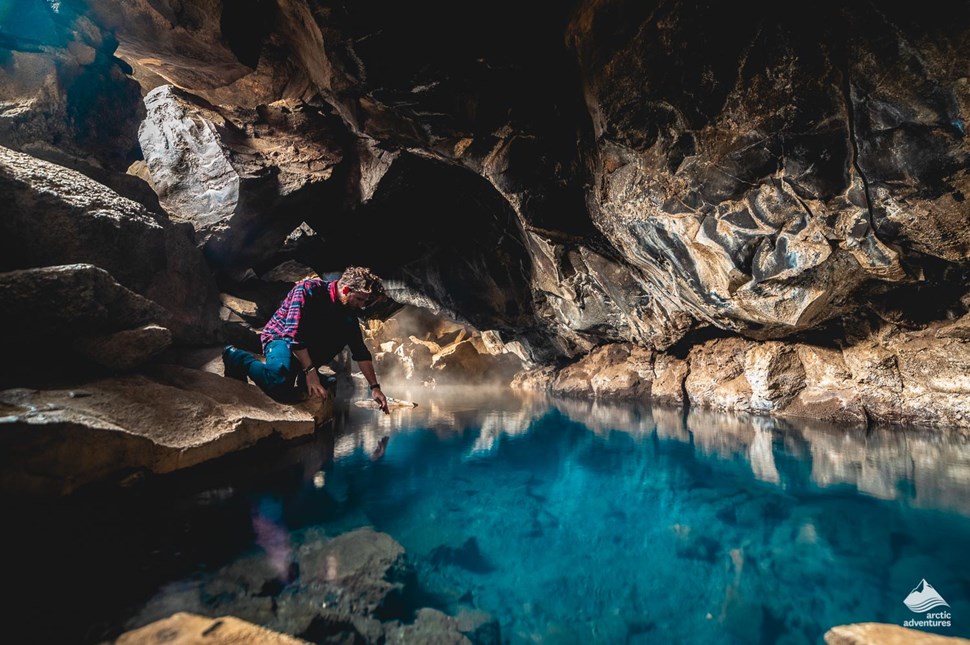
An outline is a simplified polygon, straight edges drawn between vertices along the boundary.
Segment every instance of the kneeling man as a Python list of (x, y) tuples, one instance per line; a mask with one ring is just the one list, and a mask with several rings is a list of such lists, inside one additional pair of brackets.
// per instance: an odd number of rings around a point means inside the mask
[(338, 280), (330, 282), (319, 279), (307, 279), (296, 284), (263, 330), (261, 336), (265, 362), (260, 361), (250, 353), (230, 345), (225, 347), (222, 353), (226, 376), (243, 380), (248, 377), (274, 399), (283, 399), (294, 390), (294, 383), (304, 376), (308, 395), (327, 398), (328, 392), (321, 382), (316, 368), (331, 361), (344, 347), (348, 347), (370, 387), (373, 398), (385, 413), (389, 413), (387, 400), (378, 383), (371, 355), (364, 343), (355, 311), (365, 308), (383, 295), (383, 286), (379, 278), (365, 267), (348, 267)]

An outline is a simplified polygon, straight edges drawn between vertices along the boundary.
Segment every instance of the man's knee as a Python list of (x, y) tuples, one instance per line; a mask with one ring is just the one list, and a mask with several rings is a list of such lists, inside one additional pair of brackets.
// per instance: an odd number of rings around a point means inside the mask
[(293, 375), (289, 369), (284, 365), (276, 364), (278, 365), (267, 365), (265, 372), (265, 388), (269, 393), (284, 387), (292, 385)]

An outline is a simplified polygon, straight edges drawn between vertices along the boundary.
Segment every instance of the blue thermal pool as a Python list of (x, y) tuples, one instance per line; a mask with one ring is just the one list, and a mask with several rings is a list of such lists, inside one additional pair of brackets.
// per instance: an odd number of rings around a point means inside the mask
[[(502, 643), (818, 643), (831, 625), (872, 621), (898, 624), (925, 617), (902, 602), (924, 580), (946, 601), (952, 624), (924, 630), (970, 637), (970, 443), (963, 439), (913, 431), (847, 430), (812, 424), (675, 409), (520, 397), (504, 391), (454, 397), (414, 391), (419, 407), (384, 416), (352, 405), (343, 410), (333, 431), (313, 442), (279, 450), (272, 459), (252, 457), (129, 497), (85, 500), (27, 515), (16, 539), (8, 538), (16, 588), (24, 593), (16, 614), (27, 624), (53, 612), (66, 614), (61, 636), (94, 643), (179, 610), (240, 617), (267, 625), (299, 588), (299, 572), (290, 567), (296, 550), (365, 526), (390, 535), (404, 547), (416, 581), (402, 607), (433, 606), (453, 616), (465, 608), (487, 612), (497, 621)], [(276, 586), (241, 591), (239, 567), (262, 560), (282, 571)], [(52, 635), (37, 627), (38, 642)]]

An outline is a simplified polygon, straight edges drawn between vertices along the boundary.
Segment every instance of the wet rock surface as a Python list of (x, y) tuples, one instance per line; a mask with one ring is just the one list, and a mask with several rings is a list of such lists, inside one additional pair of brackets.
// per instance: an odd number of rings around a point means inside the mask
[(403, 548), (392, 537), (366, 526), (331, 538), (312, 530), (295, 534), (292, 539), (270, 519), (259, 517), (255, 523), (265, 552), (245, 557), (217, 571), (204, 583), (192, 583), (177, 591), (164, 591), (150, 601), (133, 621), (133, 627), (154, 620), (146, 627), (135, 627), (129, 634), (140, 634), (157, 629), (172, 620), (163, 618), (171, 604), (204, 616), (232, 615), (282, 634), (291, 634), (310, 642), (405, 643), (478, 643), (490, 645), (500, 643), (497, 621), (481, 611), (463, 610), (453, 617), (435, 609), (411, 607), (407, 598), (416, 592), (418, 583)]

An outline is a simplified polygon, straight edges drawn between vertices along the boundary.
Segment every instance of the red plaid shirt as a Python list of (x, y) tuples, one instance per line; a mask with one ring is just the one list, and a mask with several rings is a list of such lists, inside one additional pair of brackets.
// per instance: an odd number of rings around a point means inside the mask
[[(324, 281), (320, 279), (306, 279), (296, 284), (288, 294), (281, 305), (264, 327), (261, 336), (261, 341), (264, 351), (268, 343), (275, 340), (290, 340), (293, 348), (298, 350), (301, 346), (299, 337), (299, 327), (304, 306), (308, 297), (324, 286)], [(330, 294), (333, 298), (333, 289), (329, 289)]]
[[(341, 348), (346, 345), (350, 347), (354, 360), (373, 360), (363, 341), (359, 324), (352, 312), (341, 305), (336, 295), (336, 282), (326, 282), (319, 278), (303, 280), (294, 286), (270, 320), (265, 325), (261, 334), (261, 341), (264, 353), (269, 342), (280, 340), (288, 340), (292, 349), (308, 348), (314, 361), (327, 361)], [(312, 298), (313, 304), (307, 304)]]

